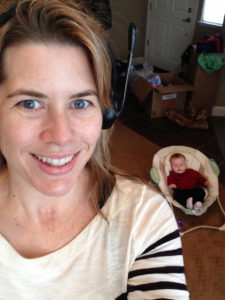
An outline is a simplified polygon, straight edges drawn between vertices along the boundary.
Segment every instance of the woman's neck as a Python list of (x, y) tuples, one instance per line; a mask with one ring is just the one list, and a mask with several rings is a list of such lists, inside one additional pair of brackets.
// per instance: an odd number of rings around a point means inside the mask
[[(89, 177), (85, 178), (76, 185), (67, 195), (59, 197), (50, 197), (41, 194), (31, 189), (27, 190), (24, 185), (22, 189), (20, 186), (10, 185), (8, 177), (6, 173), (4, 176), (0, 176), (0, 188), (4, 186), (5, 188), (1, 190), (0, 197), (0, 232), (17, 251), (25, 257), (38, 257), (55, 251), (66, 245), (80, 233), (91, 221), (96, 215), (96, 213), (90, 204), (87, 196), (92, 185)], [(5, 187), (8, 186), (8, 191)]]
[(4, 178), (1, 176), (2, 180), (0, 184), (3, 187), (4, 195), (1, 196), (0, 202), (1, 206), (5, 207), (10, 210), (21, 215), (26, 218), (39, 222), (54, 221), (63, 216), (68, 214), (72, 211), (88, 205), (88, 196), (90, 192), (91, 188), (91, 180), (88, 172), (86, 172), (79, 178), (79, 182), (75, 182), (73, 187), (64, 195), (57, 197), (48, 196), (41, 193), (22, 180), (16, 181), (11, 178), (5, 171)]

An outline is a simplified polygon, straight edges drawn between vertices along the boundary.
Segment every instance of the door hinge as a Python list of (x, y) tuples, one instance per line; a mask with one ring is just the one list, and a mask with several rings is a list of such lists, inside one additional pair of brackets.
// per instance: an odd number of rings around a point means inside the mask
[(149, 46), (149, 38), (146, 43), (147, 46)]
[(150, 2), (149, 5), (149, 10), (153, 9), (152, 8), (152, 2)]

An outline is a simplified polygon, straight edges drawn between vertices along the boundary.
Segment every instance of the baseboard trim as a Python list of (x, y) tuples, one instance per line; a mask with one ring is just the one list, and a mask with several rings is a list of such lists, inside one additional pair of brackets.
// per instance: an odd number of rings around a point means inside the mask
[(225, 107), (221, 106), (215, 106), (212, 108), (211, 115), (211, 116), (224, 117), (225, 117)]

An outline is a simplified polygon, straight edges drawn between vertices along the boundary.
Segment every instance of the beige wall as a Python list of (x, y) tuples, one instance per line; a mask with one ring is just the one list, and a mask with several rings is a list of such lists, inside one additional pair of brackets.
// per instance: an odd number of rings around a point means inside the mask
[(139, 57), (144, 55), (145, 33), (146, 24), (147, 8), (147, 0), (111, 0), (112, 16), (112, 28), (110, 31), (110, 41), (115, 54), (116, 58), (123, 60), (127, 58), (128, 42), (128, 31), (129, 25), (132, 21), (138, 28), (139, 32), (134, 54), (135, 57)]
[[(116, 58), (123, 60), (127, 58), (127, 49), (128, 45), (127, 34), (129, 25), (131, 22), (135, 23), (139, 30), (138, 40), (135, 48), (134, 57), (144, 57), (145, 35), (147, 14), (147, 10), (148, 0), (111, 0), (112, 15), (113, 21), (113, 25), (110, 31), (110, 41), (115, 54)], [(219, 31), (222, 32), (225, 42), (225, 22), (222, 29), (213, 27), (203, 26), (198, 23), (196, 23), (195, 33), (194, 38), (194, 42), (201, 38), (207, 34), (213, 34)], [(216, 97), (214, 104), (216, 106), (225, 106), (225, 67), (221, 71), (220, 79), (218, 83), (218, 89)], [(200, 19), (200, 14), (203, 0), (199, 0), (199, 11), (198, 15)]]

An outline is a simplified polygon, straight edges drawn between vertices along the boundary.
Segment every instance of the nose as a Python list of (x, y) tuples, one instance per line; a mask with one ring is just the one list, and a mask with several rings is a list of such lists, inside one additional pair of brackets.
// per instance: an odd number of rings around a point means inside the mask
[(45, 123), (42, 130), (41, 131), (41, 140), (45, 142), (46, 143), (53, 143), (61, 146), (66, 144), (70, 142), (73, 134), (73, 130), (70, 123), (69, 118), (66, 113), (55, 113), (46, 117)]

